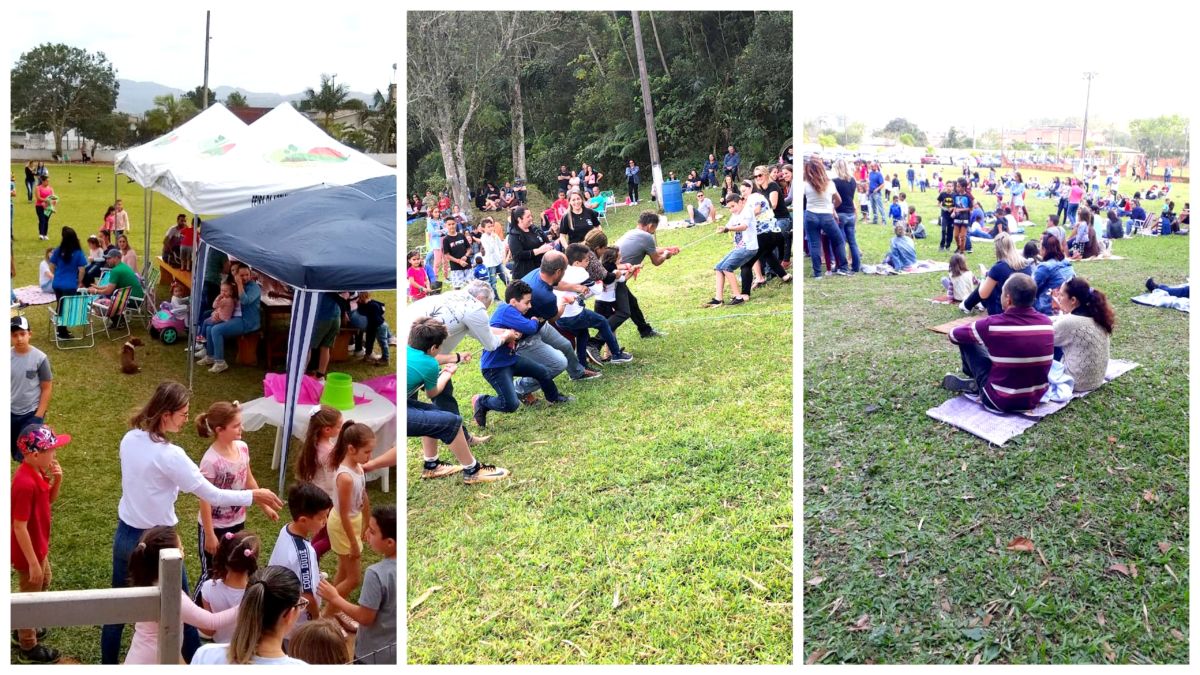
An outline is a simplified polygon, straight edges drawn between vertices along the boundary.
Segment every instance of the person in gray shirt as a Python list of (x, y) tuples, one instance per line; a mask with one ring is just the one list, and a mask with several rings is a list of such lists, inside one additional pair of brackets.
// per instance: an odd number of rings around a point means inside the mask
[(346, 614), (360, 624), (355, 643), (355, 664), (397, 664), (396, 642), (397, 590), (396, 551), (396, 509), (393, 504), (373, 507), (365, 539), (371, 549), (383, 555), (383, 559), (366, 569), (357, 606), (342, 598), (335, 587), (326, 580), (320, 582), (318, 594), (336, 610)]
[(51, 397), (52, 389), (52, 374), (48, 356), (30, 344), (31, 334), (28, 317), (18, 316), (11, 319), (11, 439), (10, 450), (15, 461), (20, 462), (24, 460), (16, 446), (17, 437), (27, 425), (43, 423)]
[[(619, 252), (620, 262), (635, 265), (635, 272), (640, 269), (647, 256), (654, 265), (658, 266), (681, 251), (678, 247), (657, 247), (655, 233), (659, 224), (659, 217), (654, 211), (644, 211), (639, 216), (637, 228), (626, 232), (615, 244)], [(616, 311), (608, 319), (611, 329), (615, 332), (619, 326), (628, 319), (632, 318), (642, 338), (660, 337), (664, 335), (650, 326), (641, 311), (636, 298), (630, 291), (627, 282), (616, 286)]]

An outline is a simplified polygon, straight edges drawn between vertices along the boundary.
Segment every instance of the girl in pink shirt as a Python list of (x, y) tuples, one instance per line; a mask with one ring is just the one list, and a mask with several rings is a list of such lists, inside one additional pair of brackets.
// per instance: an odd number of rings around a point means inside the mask
[(426, 272), (422, 263), (421, 255), (415, 251), (409, 253), (407, 273), (408, 283), (408, 297), (413, 301), (421, 299), (427, 296), (431, 291)]

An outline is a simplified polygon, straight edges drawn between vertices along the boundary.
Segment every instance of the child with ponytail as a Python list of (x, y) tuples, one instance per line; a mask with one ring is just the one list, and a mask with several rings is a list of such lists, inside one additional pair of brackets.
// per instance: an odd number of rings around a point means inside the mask
[[(298, 457), (295, 469), (295, 476), (299, 482), (310, 482), (321, 488), (332, 500), (335, 492), (334, 477), (336, 470), (336, 462), (331, 469), (330, 460), (338, 434), (342, 426), (342, 415), (338, 410), (330, 406), (322, 404), (310, 417), (303, 447)], [(318, 559), (331, 548), (327, 528), (323, 527), (311, 540)]]
[[(252, 533), (242, 531), (237, 533), (227, 532), (221, 536), (219, 546), (213, 558), (213, 565), (210, 578), (200, 586), (198, 594), (202, 596), (204, 608), (211, 612), (220, 612), (239, 605), (250, 578), (258, 570), (258, 560), (261, 549), (261, 540)], [(210, 638), (216, 642), (229, 642), (232, 637), (233, 626), (229, 625), (217, 630)]]
[[(130, 587), (158, 586), (159, 562), (161, 550), (173, 548), (182, 549), (181, 543), (174, 527), (158, 526), (146, 530), (131, 555), (128, 565)], [(238, 610), (234, 607), (215, 614), (196, 606), (181, 589), (181, 624), (187, 624), (207, 632), (216, 632), (227, 626), (232, 626), (237, 619)], [(158, 625), (157, 620), (137, 622), (124, 664), (149, 664), (158, 663), (157, 651)]]
[(333, 584), (343, 597), (357, 587), (361, 579), (361, 557), (367, 522), (362, 513), (370, 509), (365, 482), (365, 473), (360, 465), (370, 460), (375, 444), (375, 436), (372, 430), (364, 424), (348, 421), (343, 424), (328, 466), (335, 471), (335, 490), (333, 498), (333, 510), (327, 526), (332, 549), (338, 556), (338, 564)]
[[(196, 424), (197, 433), (202, 438), (214, 438), (199, 464), (202, 475), (216, 487), (229, 490), (257, 489), (258, 485), (250, 467), (248, 445), (242, 441), (242, 423), (239, 402), (217, 401), (197, 417)], [(202, 603), (201, 587), (212, 575), (213, 557), (218, 551), (221, 539), (226, 533), (238, 533), (244, 528), (246, 513), (245, 506), (214, 507), (201, 498), (199, 509), (197, 531), (198, 548), (200, 552), (201, 574), (197, 582), (194, 601), (198, 604)], [(272, 508), (262, 507), (272, 520), (278, 520), (278, 515)]]
[(271, 565), (257, 572), (248, 584), (239, 607), (231, 641), (227, 644), (215, 643), (202, 646), (194, 655), (191, 665), (246, 665), (304, 665), (303, 661), (288, 656), (283, 650), (283, 642), (302, 612), (306, 611), (308, 601), (301, 596), (301, 586), (298, 576), (288, 568)]

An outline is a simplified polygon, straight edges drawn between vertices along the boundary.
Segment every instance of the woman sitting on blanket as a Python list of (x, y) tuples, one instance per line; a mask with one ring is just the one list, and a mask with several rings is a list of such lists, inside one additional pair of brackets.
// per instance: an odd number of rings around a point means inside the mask
[(1016, 251), (1011, 237), (1007, 234), (1002, 233), (994, 239), (994, 244), (997, 262), (993, 265), (979, 286), (959, 307), (965, 312), (969, 312), (982, 303), (989, 315), (1001, 314), (1003, 310), (1001, 303), (1001, 290), (1004, 284), (1014, 272), (1025, 272), (1030, 262)]
[(1037, 287), (1037, 295), (1034, 306), (1037, 311), (1047, 315), (1052, 315), (1052, 295), (1067, 281), (1074, 277), (1075, 273), (1071, 262), (1067, 260), (1057, 237), (1052, 234), (1043, 239), (1041, 253), (1041, 262), (1034, 271), (1033, 277)]
[(1081, 206), (1077, 213), (1076, 226), (1067, 242), (1070, 259), (1074, 260), (1096, 257), (1100, 252), (1100, 244), (1093, 223), (1093, 214), (1086, 206)]
[(900, 272), (911, 268), (917, 263), (917, 256), (913, 240), (907, 236), (907, 226), (902, 223), (894, 226), (894, 235), (889, 252), (882, 261)]
[(1110, 353), (1110, 338), (1115, 325), (1115, 314), (1105, 295), (1081, 277), (1074, 277), (1064, 283), (1055, 293), (1055, 302), (1065, 315), (1054, 322), (1054, 346), (1063, 350), (1060, 361), (1065, 372), (1074, 379), (1074, 392), (1091, 391), (1103, 384)]

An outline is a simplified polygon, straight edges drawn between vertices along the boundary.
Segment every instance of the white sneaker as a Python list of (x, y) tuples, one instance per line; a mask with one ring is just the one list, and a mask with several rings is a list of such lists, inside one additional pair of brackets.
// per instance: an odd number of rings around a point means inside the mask
[(214, 374), (223, 372), (229, 369), (228, 364), (224, 361), (215, 361), (209, 371), (209, 372)]
[(351, 355), (355, 357), (362, 357), (366, 355), (366, 351), (364, 347), (363, 349), (359, 349), (352, 351)]
[(967, 309), (965, 305), (965, 301), (959, 303), (958, 307), (963, 313), (967, 314), (971, 313), (971, 310)]
[(214, 359), (206, 355), (203, 358), (196, 362), (196, 366), (209, 366), (215, 363)]
[(199, 346), (193, 354), (194, 358), (201, 359), (205, 358), (208, 355), (204, 346)]

